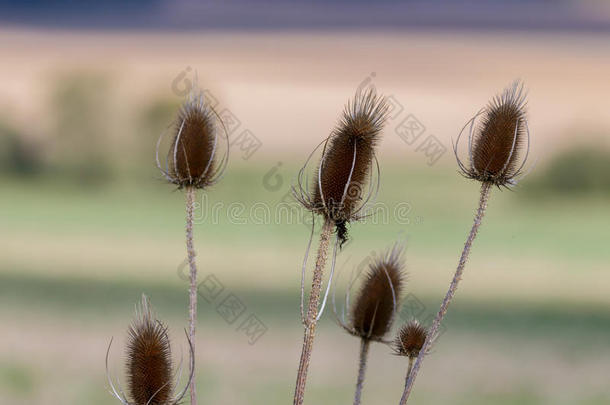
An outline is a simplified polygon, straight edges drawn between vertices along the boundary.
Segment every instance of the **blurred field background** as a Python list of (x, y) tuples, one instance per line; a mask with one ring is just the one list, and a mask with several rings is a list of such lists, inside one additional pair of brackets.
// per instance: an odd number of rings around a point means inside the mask
[[(489, 209), (441, 339), (425, 364), (412, 398), (413, 404), (610, 404), (610, 250), (608, 246), (610, 179), (609, 38), (606, 32), (511, 30), (318, 30), (191, 31), (58, 29), (8, 26), (0, 30), (0, 289), (0, 402), (15, 404), (114, 404), (105, 379), (104, 358), (110, 337), (115, 337), (110, 359), (114, 374), (122, 377), (123, 345), (135, 303), (143, 292), (149, 295), (160, 317), (170, 324), (176, 359), (186, 350), (187, 286), (184, 280), (184, 196), (162, 180), (154, 164), (155, 141), (171, 122), (196, 71), (200, 82), (235, 119), (234, 140), (246, 129), (261, 143), (256, 151), (236, 142), (224, 180), (202, 197), (195, 237), (201, 281), (212, 274), (225, 288), (212, 304), (200, 299), (197, 364), (201, 404), (285, 404), (291, 401), (302, 336), (298, 304), (300, 266), (310, 229), (300, 223), (261, 218), (261, 205), (273, 212), (287, 196), (300, 165), (334, 125), (345, 103), (358, 87), (372, 84), (399, 104), (380, 145), (381, 187), (377, 200), (390, 212), (389, 219), (355, 224), (349, 229), (353, 240), (339, 256), (338, 294), (341, 298), (351, 270), (374, 251), (386, 249), (398, 238), (407, 238), (408, 295), (401, 318), (434, 316), (453, 272), (474, 212), (478, 185), (459, 177), (451, 146), (464, 123), (495, 94), (517, 77), (523, 79), (529, 90), (532, 171), (514, 191), (493, 191)], [(352, 402), (359, 342), (342, 332), (327, 309), (316, 341), (306, 399), (309, 404), (336, 404)], [(380, 345), (373, 347), (364, 394), (364, 403), (398, 403), (404, 382), (405, 362)], [(425, 132), (414, 145), (407, 145), (395, 130), (410, 114), (425, 126)], [(231, 293), (243, 303), (246, 311), (230, 325), (216, 308)], [(239, 326), (252, 313), (265, 324), (266, 332), (253, 345)], [(431, 134), (446, 150), (433, 165), (418, 145)], [(400, 221), (395, 220), (395, 207), (406, 207)]]

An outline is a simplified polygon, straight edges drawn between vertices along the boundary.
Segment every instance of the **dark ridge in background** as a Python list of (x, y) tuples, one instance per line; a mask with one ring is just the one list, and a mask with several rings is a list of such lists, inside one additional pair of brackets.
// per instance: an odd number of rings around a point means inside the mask
[(553, 1), (549, 0), (473, 0), (461, 2), (446, 0), (419, 0), (409, 1), (387, 0), (376, 1), (354, 0), (339, 0), (331, 3), (323, 0), (303, 0), (285, 1), (273, 0), (251, 1), (244, 0), (210, 1), (183, 0), (131, 1), (116, 0), (98, 1), (84, 0), (34, 1), (12, 2), (0, 0), (0, 24), (5, 27), (31, 27), (57, 29), (141, 29), (146, 30), (155, 29), (180, 31), (197, 30), (311, 30), (379, 29), (396, 30), (419, 29), (537, 31), (610, 32), (610, 7), (602, 0), (581, 2), (574, 0)]
[[(67, 317), (73, 320), (90, 321), (92, 316), (130, 319), (131, 314), (124, 309), (133, 307), (136, 299), (144, 290), (156, 309), (162, 313), (166, 320), (169, 316), (182, 319), (188, 302), (183, 286), (163, 283), (120, 282), (72, 278), (40, 277), (23, 274), (8, 274), (0, 272), (0, 308), (17, 308), (33, 314), (43, 313), (52, 320), (54, 316)], [(495, 334), (502, 336), (520, 335), (548, 341), (552, 335), (554, 343), (561, 342), (575, 350), (588, 345), (606, 345), (610, 336), (610, 314), (605, 308), (582, 305), (558, 306), (552, 303), (546, 305), (460, 300), (444, 322), (441, 333), (447, 330)], [(296, 325), (295, 317), (298, 312), (292, 289), (242, 290), (231, 289), (232, 293), (241, 300), (248, 309), (247, 313), (253, 312), (269, 329), (271, 333), (277, 328)], [(200, 301), (200, 321), (209, 326), (210, 322), (225, 323), (216, 308), (202, 297)], [(423, 308), (432, 314), (438, 303), (434, 298), (422, 297)], [(397, 324), (412, 319), (408, 307), (402, 307)], [(333, 325), (332, 315), (328, 314), (321, 321), (340, 333), (340, 329)], [(235, 330), (235, 325), (224, 325), (228, 328)]]

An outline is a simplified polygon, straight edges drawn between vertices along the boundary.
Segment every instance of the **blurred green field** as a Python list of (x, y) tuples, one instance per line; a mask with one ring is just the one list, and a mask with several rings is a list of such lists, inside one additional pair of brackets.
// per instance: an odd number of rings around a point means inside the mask
[[(412, 396), (412, 405), (606, 405), (610, 403), (610, 250), (608, 246), (610, 180), (608, 92), (609, 42), (604, 34), (423, 31), (403, 32), (146, 32), (48, 31), (3, 27), (0, 37), (0, 346), (0, 404), (117, 404), (107, 387), (103, 360), (111, 337), (115, 338), (110, 358), (112, 372), (121, 378), (126, 330), (142, 293), (148, 294), (160, 317), (169, 324), (176, 363), (186, 350), (187, 286), (184, 280), (184, 195), (163, 182), (152, 161), (157, 138), (172, 120), (182, 100), (181, 92), (197, 70), (201, 85), (242, 123), (237, 132), (248, 129), (264, 144), (247, 162), (235, 146), (224, 179), (201, 199), (194, 233), (201, 281), (212, 275), (225, 287), (212, 302), (200, 299), (197, 350), (199, 404), (270, 405), (291, 403), (302, 337), (298, 292), (302, 259), (309, 232), (298, 209), (291, 218), (274, 219), (304, 158), (334, 124), (348, 96), (368, 82), (398, 103), (399, 110), (388, 124), (378, 152), (382, 173), (377, 215), (350, 227), (351, 241), (337, 258), (337, 294), (341, 299), (351, 272), (366, 258), (400, 239), (407, 241), (408, 285), (400, 319), (416, 316), (426, 323), (435, 313), (453, 273), (476, 208), (478, 185), (459, 176), (449, 146), (466, 120), (504, 86), (519, 77), (527, 84), (533, 171), (514, 191), (493, 191), (488, 210), (439, 343), (427, 359)], [(322, 319), (311, 365), (306, 404), (351, 404), (359, 343), (338, 328), (329, 309)], [(407, 364), (383, 345), (372, 346), (363, 404), (396, 404), (400, 398)], [(448, 149), (432, 168), (415, 145), (407, 145), (397, 133), (398, 124), (411, 114)], [(267, 330), (253, 345), (240, 326), (253, 313)], [(218, 310), (229, 296), (238, 299), (246, 310), (236, 319), (228, 323)]]
[[(185, 346), (182, 330), (186, 324), (186, 284), (180, 276), (183, 266), (183, 194), (162, 182), (152, 166), (148, 172), (128, 176), (98, 187), (88, 188), (48, 176), (1, 179), (0, 222), (0, 321), (4, 327), (0, 339), (0, 397), (2, 403), (97, 404), (117, 403), (105, 390), (104, 355), (110, 336), (116, 337), (111, 359), (114, 368), (121, 376), (122, 346), (134, 306), (142, 292), (149, 294), (161, 317), (169, 323), (175, 346)], [(424, 368), (413, 397), (413, 404), (607, 404), (610, 400), (610, 310), (607, 236), (610, 220), (605, 194), (564, 197), (540, 196), (524, 187), (515, 191), (494, 191), (481, 233), (475, 244), (462, 286), (447, 319), (446, 331)], [(219, 210), (218, 220), (200, 220), (195, 229), (201, 279), (212, 273), (226, 287), (223, 296), (233, 293), (247, 306), (243, 317), (253, 312), (269, 329), (253, 346), (238, 328), (240, 321), (227, 325), (213, 304), (200, 300), (198, 356), (201, 402), (221, 404), (280, 404), (290, 402), (301, 337), (298, 310), (299, 267), (309, 231), (303, 224), (260, 220), (249, 215), (256, 204), (274, 209), (284, 199), (297, 168), (300, 157), (290, 157), (280, 167), (272, 187), (266, 176), (276, 164), (232, 162), (223, 180), (201, 201), (205, 211)], [(382, 157), (382, 181), (379, 199), (391, 214), (387, 223), (376, 223), (371, 219), (349, 228), (353, 240), (338, 257), (340, 294), (352, 269), (373, 251), (388, 248), (397, 238), (407, 238), (408, 293), (421, 307), (417, 314), (424, 319), (434, 314), (449, 281), (475, 208), (478, 187), (457, 175), (450, 161), (431, 167), (406, 164), (391, 156)], [(358, 342), (338, 329), (327, 311), (316, 343), (307, 402), (317, 404), (350, 403), (354, 381)], [(401, 393), (406, 364), (386, 347), (374, 347), (364, 394), (365, 402), (396, 403)], [(400, 205), (409, 209), (398, 224), (393, 210)], [(228, 218), (231, 203), (245, 208), (244, 213)]]

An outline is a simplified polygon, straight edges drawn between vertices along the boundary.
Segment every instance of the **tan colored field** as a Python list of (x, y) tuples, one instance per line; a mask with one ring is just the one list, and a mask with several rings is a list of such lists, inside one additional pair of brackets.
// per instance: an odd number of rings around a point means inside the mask
[[(110, 73), (121, 119), (129, 115), (131, 108), (152, 96), (177, 97), (172, 91), (172, 81), (184, 71), (187, 81), (197, 69), (200, 84), (208, 89), (248, 128), (264, 143), (266, 152), (308, 147), (334, 124), (340, 107), (359, 85), (370, 79), (381, 92), (394, 96), (404, 109), (397, 119), (413, 114), (439, 139), (448, 144), (462, 126), (490, 97), (517, 77), (523, 79), (530, 90), (531, 131), (535, 136), (533, 153), (544, 160), (548, 153), (568, 141), (598, 134), (597, 141), (607, 142), (608, 138), (599, 135), (610, 131), (610, 111), (605, 105), (610, 86), (607, 75), (610, 64), (610, 41), (604, 36), (541, 34), (534, 36), (525, 34), (407, 33), (317, 33), (178, 34), (138, 33), (90, 33), (2, 31), (0, 35), (0, 73), (4, 79), (0, 91), (4, 113), (18, 117), (25, 124), (31, 125), (32, 114), (44, 121), (45, 94), (55, 73), (91, 70)], [(409, 149), (398, 136), (391, 136), (384, 141), (383, 148), (406, 154)], [(176, 89), (184, 89), (184, 82), (177, 80)]]

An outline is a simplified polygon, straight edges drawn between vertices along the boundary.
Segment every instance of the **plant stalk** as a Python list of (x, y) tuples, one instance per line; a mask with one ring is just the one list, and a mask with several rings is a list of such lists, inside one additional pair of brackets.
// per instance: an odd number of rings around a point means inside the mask
[(405, 389), (401, 398), (400, 405), (402, 405), (406, 404), (407, 396), (407, 392), (406, 388), (409, 380), (409, 377), (411, 374), (414, 362), (415, 359), (413, 357), (409, 357), (409, 363), (407, 373), (405, 379)]
[(444, 318), (457, 289), (459, 282), (461, 279), (466, 262), (469, 256), (472, 244), (477, 235), (480, 226), (487, 207), (490, 192), (492, 184), (487, 182), (483, 182), (481, 187), (479, 204), (471, 230), (465, 244), (455, 273), (451, 283), (437, 315), (427, 334), (426, 340), (408, 377), (400, 404), (404, 405), (407, 401), (424, 358), (429, 351), (437, 335), (440, 325)]
[(308, 369), (315, 335), (315, 331), (317, 323), (318, 308), (323, 278), (323, 273), (328, 254), (328, 250), (333, 228), (333, 222), (330, 220), (326, 220), (322, 228), (317, 256), (309, 299), (307, 315), (305, 322), (304, 338), (297, 376), (294, 398), (294, 405), (302, 405), (303, 403)]
[[(196, 195), (196, 189), (193, 187), (187, 187), (185, 196), (186, 198), (186, 244), (190, 274), (189, 283), (189, 337), (192, 348), (193, 356), (195, 352), (195, 337), (197, 317), (197, 270), (195, 260), (196, 253), (194, 248), (193, 237), (193, 214)], [(193, 377), (190, 382), (190, 405), (197, 405), (196, 391), (195, 361), (191, 362), (191, 373)]]
[(370, 344), (370, 340), (366, 339), (361, 339), (361, 343), (359, 363), (359, 369), (354, 400), (354, 405), (360, 405), (361, 401), (361, 395), (364, 382), (367, 362), (368, 352)]

